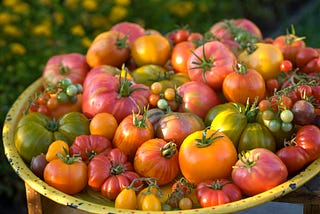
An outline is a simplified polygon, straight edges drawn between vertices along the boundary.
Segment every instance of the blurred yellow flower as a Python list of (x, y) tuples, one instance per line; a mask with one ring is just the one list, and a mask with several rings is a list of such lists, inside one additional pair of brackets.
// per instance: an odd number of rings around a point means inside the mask
[(59, 25), (63, 24), (64, 20), (64, 14), (60, 12), (54, 12), (53, 15), (55, 22)]
[(208, 11), (208, 7), (207, 4), (206, 4), (202, 2), (199, 4), (199, 11), (203, 13), (204, 13)]
[(10, 44), (10, 49), (13, 54), (24, 55), (26, 53), (26, 49), (25, 48), (22, 44), (18, 43), (14, 43)]
[(50, 36), (51, 34), (51, 29), (49, 25), (47, 24), (42, 24), (34, 26), (33, 31), (32, 31), (34, 35), (39, 36)]
[(127, 6), (131, 4), (131, 0), (114, 0), (115, 4), (118, 5), (123, 6)]
[(0, 15), (0, 25), (5, 25), (11, 23), (13, 20), (13, 16), (10, 14), (5, 12), (1, 12)]
[(73, 26), (71, 29), (71, 33), (76, 36), (83, 36), (85, 35), (85, 31), (81, 25), (80, 24)]
[(72, 10), (76, 10), (79, 4), (80, 0), (65, 0), (64, 3), (68, 9)]
[(82, 5), (85, 9), (89, 11), (93, 11), (97, 9), (98, 5), (97, 1), (95, 0), (83, 0)]
[(125, 18), (126, 17), (128, 12), (126, 8), (122, 6), (116, 6), (112, 7), (110, 12), (109, 15), (109, 20), (110, 20), (115, 23), (116, 22), (117, 22)]
[(26, 2), (22, 2), (20, 3), (15, 5), (15, 7), (13, 7), (13, 11), (18, 14), (24, 14), (28, 13), (30, 8), (29, 4), (25, 3)]
[(21, 30), (15, 26), (13, 25), (5, 25), (3, 28), (3, 30), (4, 34), (5, 34), (12, 37), (19, 37), (23, 34)]
[(108, 23), (108, 21), (106, 17), (107, 16), (105, 16), (101, 14), (93, 14), (90, 19), (90, 25), (94, 28), (105, 28)]
[(180, 1), (182, 2), (170, 3), (168, 4), (168, 8), (171, 13), (175, 14), (180, 17), (185, 17), (191, 13), (194, 9), (194, 4), (190, 1)]
[(2, 5), (6, 7), (13, 7), (20, 2), (18, 1), (20, 0), (2, 0)]
[(88, 48), (89, 48), (92, 43), (92, 42), (88, 37), (84, 37), (81, 39), (81, 43), (83, 47)]

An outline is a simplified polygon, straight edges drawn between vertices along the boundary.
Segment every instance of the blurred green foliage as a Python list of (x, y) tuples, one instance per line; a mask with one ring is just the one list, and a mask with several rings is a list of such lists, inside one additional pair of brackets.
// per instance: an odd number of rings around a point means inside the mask
[[(216, 22), (224, 19), (239, 18), (245, 17), (255, 22), (261, 29), (264, 36), (276, 36), (284, 33), (293, 23), (298, 35), (307, 37), (306, 43), (310, 46), (316, 47), (319, 43), (319, 30), (316, 26), (319, 19), (320, 1), (310, 1), (304, 2), (297, 0), (286, 0), (282, 1), (270, 0), (231, 0), (227, 1), (217, 0), (151, 0), (142, 2), (138, 0), (2, 0), (0, 7), (0, 67), (1, 71), (0, 88), (0, 116), (3, 126), (3, 121), (7, 112), (20, 93), (35, 80), (41, 76), (43, 66), (50, 57), (57, 54), (73, 52), (85, 53), (93, 38), (98, 34), (109, 29), (114, 24), (121, 21), (129, 21), (138, 23), (147, 29), (155, 29), (164, 34), (182, 26), (188, 25), (191, 30), (195, 32), (205, 33)], [(0, 177), (1, 181), (0, 188), (0, 198), (10, 198), (18, 194), (18, 198), (24, 196), (23, 185), (16, 174), (12, 171), (3, 153), (3, 146), (1, 142), (0, 161)]]

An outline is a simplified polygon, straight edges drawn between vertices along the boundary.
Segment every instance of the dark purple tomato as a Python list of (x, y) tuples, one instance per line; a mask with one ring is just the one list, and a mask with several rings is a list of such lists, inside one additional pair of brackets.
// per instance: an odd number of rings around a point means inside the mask
[(293, 105), (291, 111), (293, 112), (294, 116), (294, 123), (298, 125), (304, 125), (311, 124), (315, 118), (316, 116), (316, 114), (314, 106), (309, 102), (305, 100), (297, 100)]
[(38, 155), (33, 157), (30, 164), (30, 168), (33, 173), (40, 178), (43, 179), (43, 174), (45, 166), (47, 165), (46, 156), (46, 155), (42, 153)]

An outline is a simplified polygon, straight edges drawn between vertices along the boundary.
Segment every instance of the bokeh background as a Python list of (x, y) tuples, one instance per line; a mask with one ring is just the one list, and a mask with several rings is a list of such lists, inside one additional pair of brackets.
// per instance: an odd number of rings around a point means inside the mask
[[(296, 0), (186, 0), (150, 0), (146, 1), (136, 0), (0, 0), (0, 107), (0, 115), (1, 127), (8, 111), (21, 92), (34, 81), (41, 76), (43, 67), (50, 56), (65, 53), (74, 52), (85, 53), (93, 38), (98, 34), (109, 29), (114, 24), (121, 21), (137, 22), (147, 29), (155, 29), (165, 34), (179, 27), (186, 26), (194, 32), (206, 33), (215, 22), (225, 19), (238, 18), (248, 18), (257, 24), (265, 37), (274, 37), (284, 33), (294, 25), (297, 36), (305, 36), (307, 45), (313, 47), (320, 47), (320, 30), (318, 22), (320, 18), (320, 0), (308, 0), (304, 1)], [(11, 168), (5, 156), (2, 141), (0, 147), (0, 207), (1, 213), (27, 213), (24, 183)]]

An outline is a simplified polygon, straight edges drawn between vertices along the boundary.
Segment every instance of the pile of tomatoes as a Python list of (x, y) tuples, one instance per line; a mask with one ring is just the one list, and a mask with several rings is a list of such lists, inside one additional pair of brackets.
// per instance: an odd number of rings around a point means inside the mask
[(280, 184), (301, 171), (320, 156), (320, 131), (319, 127), (320, 109), (320, 49), (308, 47), (302, 38), (296, 35), (293, 28), (285, 34), (274, 38), (264, 38), (260, 30), (252, 21), (245, 19), (232, 19), (217, 22), (204, 34), (183, 27), (163, 35), (155, 29), (145, 29), (137, 24), (128, 22), (118, 23), (109, 30), (96, 36), (86, 53), (70, 53), (54, 56), (48, 60), (42, 75), (43, 85), (30, 102), (16, 129), (14, 140), (18, 152), (34, 173), (50, 185), (67, 194), (76, 194), (91, 188), (114, 202), (117, 208), (153, 210), (190, 209), (198, 207), (208, 207), (235, 201), (264, 192)]

